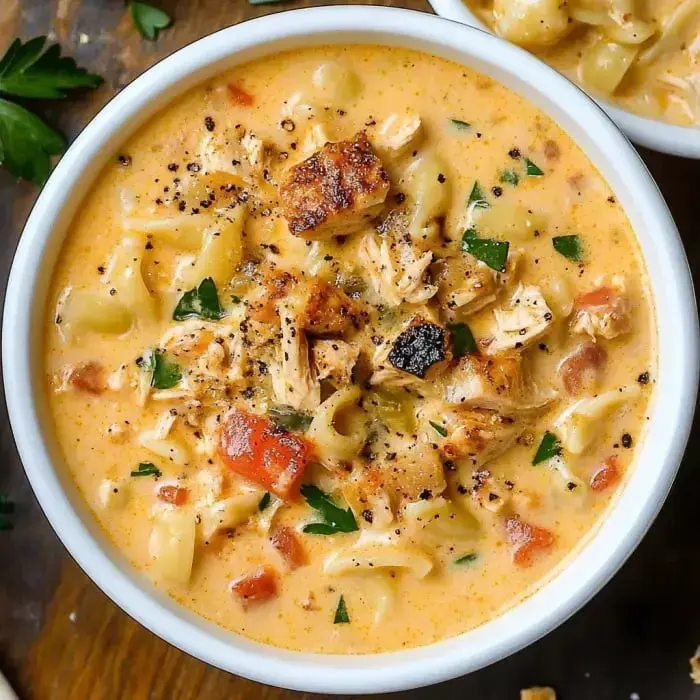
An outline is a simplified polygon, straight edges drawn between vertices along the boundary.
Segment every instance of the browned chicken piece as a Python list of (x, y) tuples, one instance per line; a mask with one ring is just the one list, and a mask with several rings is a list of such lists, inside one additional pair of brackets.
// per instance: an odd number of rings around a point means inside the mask
[(379, 212), (386, 198), (390, 185), (389, 177), (387, 173), (364, 132), (359, 132), (352, 140), (329, 143), (306, 160), (292, 167), (280, 189), (283, 209), (292, 234), (309, 239), (322, 239), (341, 234), (348, 234), (358, 229)]
[(72, 368), (69, 373), (69, 381), (72, 386), (81, 391), (95, 395), (100, 395), (106, 390), (106, 384), (104, 368), (99, 362), (90, 361), (85, 363), (79, 364)]
[(429, 498), (440, 495), (446, 489), (446, 483), (443, 465), (437, 451), (432, 445), (419, 442), (411, 445), (400, 453), (395, 460), (382, 462), (380, 467), (385, 487), (392, 493), (409, 500), (415, 500), (421, 498)]
[(344, 499), (351, 508), (357, 519), (361, 519), (370, 525), (380, 528), (386, 527), (393, 521), (394, 516), (389, 496), (384, 486), (384, 481), (381, 471), (374, 466), (360, 467), (356, 466), (350, 476), (342, 482), (341, 491)]
[(353, 325), (357, 326), (361, 320), (360, 307), (341, 289), (319, 279), (314, 279), (308, 283), (303, 291), (298, 294), (298, 309), (303, 329), (313, 335), (341, 334), (348, 330)]
[(336, 387), (343, 387), (350, 383), (352, 371), (359, 357), (359, 347), (354, 344), (334, 339), (316, 340), (312, 347), (312, 360), (316, 368), (318, 380), (328, 379), (332, 381)]
[(608, 339), (612, 339), (628, 331), (630, 327), (631, 308), (625, 290), (624, 280), (617, 275), (609, 284), (603, 281), (593, 289), (581, 295), (576, 299), (574, 307), (574, 316), (572, 322), (572, 332), (577, 333), (587, 334), (593, 338), (599, 336)]
[(591, 340), (580, 344), (562, 360), (557, 371), (567, 393), (571, 395), (578, 395), (595, 387), (607, 359), (607, 354), (604, 348)]

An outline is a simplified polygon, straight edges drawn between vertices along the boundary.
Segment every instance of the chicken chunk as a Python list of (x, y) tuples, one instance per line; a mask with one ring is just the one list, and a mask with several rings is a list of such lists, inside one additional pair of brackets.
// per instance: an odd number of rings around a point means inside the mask
[(292, 167), (280, 189), (283, 209), (291, 232), (295, 235), (310, 239), (323, 239), (335, 235), (353, 233), (378, 213), (386, 198), (390, 186), (389, 177), (387, 173), (364, 132), (360, 132), (351, 140), (327, 144), (308, 159)]
[(607, 359), (607, 353), (599, 344), (589, 341), (580, 344), (562, 360), (558, 368), (558, 373), (565, 389), (570, 395), (577, 395), (596, 386)]
[(402, 115), (395, 113), (390, 114), (377, 129), (376, 136), (373, 140), (375, 145), (380, 152), (394, 157), (402, 155), (410, 148), (416, 145), (422, 134), (422, 122), (419, 114), (410, 110)]
[(343, 290), (318, 279), (314, 279), (311, 283), (307, 284), (302, 293), (298, 295), (297, 303), (303, 329), (313, 335), (341, 334), (360, 322), (360, 314), (358, 304), (350, 299)]
[(312, 347), (312, 360), (317, 372), (318, 380), (329, 379), (339, 388), (350, 383), (352, 371), (359, 357), (359, 347), (351, 343), (339, 340), (333, 339), (329, 340), (317, 340)]
[(575, 302), (572, 324), (572, 332), (586, 334), (593, 338), (599, 336), (608, 339), (612, 339), (628, 331), (630, 326), (631, 309), (625, 290), (624, 280), (620, 276), (616, 276), (609, 282), (600, 279), (596, 287), (590, 291), (579, 296)]
[(382, 463), (380, 468), (385, 486), (400, 497), (413, 501), (420, 498), (428, 498), (440, 495), (446, 489), (446, 481), (442, 463), (437, 452), (431, 445), (418, 442), (410, 445), (401, 452), (395, 460)]
[(520, 284), (514, 292), (507, 307), (494, 310), (495, 328), (493, 341), (488, 345), (487, 353), (494, 355), (523, 348), (537, 341), (544, 336), (554, 322), (554, 317), (545, 300), (539, 287), (531, 285), (526, 287)]

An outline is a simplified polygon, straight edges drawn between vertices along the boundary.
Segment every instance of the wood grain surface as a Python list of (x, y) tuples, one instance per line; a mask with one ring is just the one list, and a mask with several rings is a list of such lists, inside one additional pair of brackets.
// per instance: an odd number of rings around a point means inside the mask
[[(7, 493), (17, 504), (13, 532), (0, 532), (0, 666), (23, 700), (189, 700), (193, 699), (296, 700), (312, 696), (261, 686), (214, 669), (174, 649), (130, 619), (100, 592), (69, 558), (43, 516), (28, 485), (15, 450), (3, 401), (0, 410), (0, 493)], [(700, 641), (700, 561), (697, 544), (700, 476), (696, 465), (700, 436), (695, 428), (684, 464), (668, 502), (646, 539), (615, 579), (586, 607), (551, 635), (512, 657), (472, 675), (439, 686), (392, 697), (479, 700), (517, 700), (519, 688), (535, 684), (554, 684), (563, 700), (651, 700), (700, 700), (700, 689), (694, 689), (688, 676), (688, 658)], [(108, 99), (150, 65), (180, 47), (217, 29), (266, 13), (326, 2), (289, 2), (251, 7), (245, 0), (160, 0), (159, 4), (174, 17), (174, 24), (155, 42), (142, 41), (131, 24), (122, 0), (0, 0), (0, 53), (13, 38), (49, 34), (83, 65), (105, 76), (105, 83), (96, 91), (79, 95), (60, 104), (39, 103), (38, 107), (48, 120), (72, 139)], [(643, 156), (667, 199), (681, 231), (693, 271), (700, 270), (700, 164), (643, 151)], [(0, 270), (2, 297), (14, 250), (38, 189), (29, 183), (18, 183), (0, 169)], [(400, 0), (377, 3), (430, 11), (426, 0)]]

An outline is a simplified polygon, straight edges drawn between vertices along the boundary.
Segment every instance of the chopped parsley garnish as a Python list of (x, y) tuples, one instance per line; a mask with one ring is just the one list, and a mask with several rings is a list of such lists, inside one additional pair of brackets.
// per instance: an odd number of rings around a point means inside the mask
[(177, 305), (173, 313), (173, 319), (179, 321), (185, 320), (193, 317), (197, 317), (210, 320), (220, 320), (224, 314), (220, 304), (216, 285), (212, 278), (208, 277), (203, 280), (198, 287), (192, 289), (184, 293)]
[(354, 532), (359, 529), (351, 509), (343, 510), (334, 503), (328, 495), (315, 486), (306, 484), (301, 487), (301, 493), (310, 507), (318, 511), (323, 518), (323, 522), (307, 524), (302, 531), (308, 534), (332, 535), (340, 532), (345, 533)]
[(13, 529), (12, 523), (3, 516), (13, 515), (15, 511), (15, 506), (14, 502), (10, 501), (7, 496), (0, 494), (0, 531), (5, 531)]
[(448, 324), (448, 328), (451, 333), (453, 355), (456, 359), (466, 354), (476, 352), (477, 348), (476, 342), (470, 328), (463, 322), (452, 324)]
[(462, 131), (471, 129), (471, 124), (465, 121), (454, 118), (451, 118), (450, 121), (458, 130)]
[(464, 232), (461, 245), (463, 251), (469, 253), (479, 260), (483, 262), (491, 268), (499, 272), (505, 272), (509, 248), (509, 242), (492, 239), (483, 239), (477, 238), (476, 231), (472, 226)]
[(432, 421), (428, 421), (433, 428), (440, 436), (444, 438), (447, 437), (448, 433), (447, 429), (445, 427), (438, 423)]
[(175, 386), (179, 382), (182, 377), (182, 373), (178, 364), (167, 360), (163, 351), (160, 350), (150, 351), (150, 356), (147, 361), (147, 367), (152, 371), (151, 386), (157, 389), (169, 389)]
[(258, 505), (258, 510), (261, 512), (265, 511), (269, 506), (271, 502), (271, 496), (270, 492), (266, 492), (262, 497)]
[(458, 565), (462, 565), (469, 564), (477, 560), (479, 555), (476, 553), (472, 552), (459, 557), (453, 562)]
[(581, 262), (583, 255), (583, 250), (581, 241), (578, 235), (572, 234), (573, 235), (557, 236), (552, 238), (552, 243), (555, 251), (572, 261), (577, 262)]
[(314, 417), (287, 405), (275, 405), (268, 408), (268, 414), (273, 423), (288, 431), (302, 433), (307, 431)]
[[(0, 94), (11, 95), (24, 98), (58, 99), (66, 97), (68, 91), (80, 88), (94, 88), (102, 82), (101, 77), (78, 67), (73, 59), (60, 56), (61, 50), (58, 44), (51, 45), (45, 52), (46, 36), (40, 36), (23, 43), (16, 38), (0, 61)], [(51, 168), (51, 157), (63, 153), (65, 142), (62, 135), (50, 127), (40, 118), (22, 106), (5, 99), (0, 99), (0, 165), (4, 165), (14, 176), (33, 181), (41, 186), (46, 180)]]
[(150, 476), (160, 477), (162, 473), (153, 463), (139, 463), (137, 471), (131, 471), (130, 475), (133, 477), (137, 477)]
[(557, 437), (553, 434), (546, 431), (533, 459), (532, 464), (533, 466), (549, 460), (557, 456), (561, 453), (561, 445)]
[(130, 7), (131, 16), (135, 26), (143, 38), (150, 40), (155, 40), (160, 30), (168, 27), (172, 23), (172, 19), (168, 14), (161, 10), (143, 2), (139, 2), (132, 0)]
[(335, 612), (334, 620), (334, 624), (345, 624), (350, 623), (350, 620), (343, 594), (341, 595)]
[(505, 169), (500, 172), (499, 181), (502, 183), (510, 184), (514, 186), (518, 185), (520, 181), (520, 177), (516, 170), (512, 169)]
[(527, 158), (525, 158), (526, 170), (527, 175), (532, 177), (536, 177), (543, 176), (544, 173), (537, 165)]
[(483, 191), (478, 181), (475, 181), (468, 200), (468, 205), (474, 205), (475, 208), (488, 208), (491, 206), (486, 199)]

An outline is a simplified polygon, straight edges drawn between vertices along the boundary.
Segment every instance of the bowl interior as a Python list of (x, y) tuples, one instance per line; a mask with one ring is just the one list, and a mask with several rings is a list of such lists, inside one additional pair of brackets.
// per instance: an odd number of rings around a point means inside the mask
[[(640, 540), (664, 501), (681, 458), (690, 427), (697, 383), (697, 320), (689, 272), (678, 234), (662, 198), (640, 158), (602, 111), (579, 89), (527, 53), (486, 33), (420, 13), (382, 8), (333, 7), (288, 12), (228, 28), (187, 47), (153, 67), (109, 103), (86, 128), (60, 162), (34, 208), (17, 251), (9, 283), (4, 317), (3, 360), (6, 394), (16, 442), (35, 493), (59, 537), (86, 572), (126, 612), (167, 641), (208, 662), (254, 680), (295, 689), (324, 692), (382, 692), (430, 684), (478, 669), (516, 650), (546, 633), (578, 609), (610, 578)], [(47, 409), (42, 364), (42, 319), (52, 270), (69, 223), (98, 172), (130, 135), (177, 94), (227, 68), (279, 50), (330, 43), (388, 44), (420, 50), (462, 63), (494, 78), (544, 110), (577, 142), (611, 185), (637, 233), (648, 268), (657, 308), (659, 375), (647, 436), (627, 485), (604, 522), (540, 590), (493, 621), (456, 638), (413, 650), (357, 657), (304, 654), (264, 646), (224, 630), (181, 607), (142, 578), (106, 539), (75, 488), (55, 445)]]

